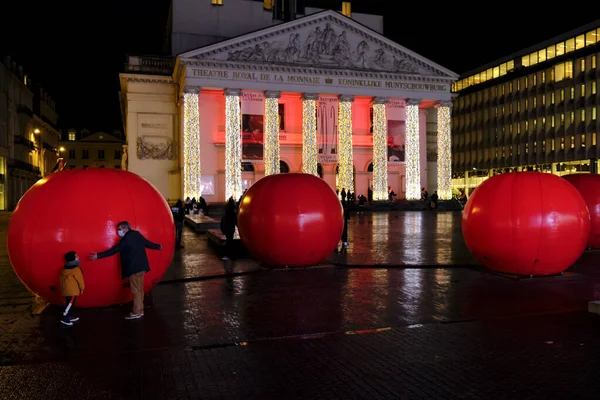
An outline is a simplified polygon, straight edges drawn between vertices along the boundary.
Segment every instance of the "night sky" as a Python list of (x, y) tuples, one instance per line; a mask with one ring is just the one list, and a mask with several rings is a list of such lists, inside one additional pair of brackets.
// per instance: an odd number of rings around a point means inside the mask
[[(87, 128), (93, 131), (123, 129), (118, 98), (119, 83), (117, 74), (122, 71), (126, 54), (160, 54), (165, 30), (169, 0), (132, 0), (43, 2), (27, 0), (15, 1), (15, 5), (9, 5), (10, 0), (4, 0), (2, 6), (2, 21), (0, 25), (0, 55), (8, 54), (24, 68), (28, 75), (43, 85), (57, 101), (61, 128)], [(579, 7), (579, 14), (575, 8), (566, 7), (559, 13), (555, 7), (540, 7), (534, 14), (516, 12), (509, 2), (499, 3), (494, 9), (463, 6), (464, 2), (447, 2), (454, 6), (433, 6), (431, 2), (422, 2), (423, 8), (399, 0), (353, 0), (353, 12), (367, 12), (385, 15), (386, 37), (459, 74), (592, 21), (600, 17), (600, 11), (594, 11), (597, 7)], [(317, 6), (340, 8), (341, 1), (314, 0)]]

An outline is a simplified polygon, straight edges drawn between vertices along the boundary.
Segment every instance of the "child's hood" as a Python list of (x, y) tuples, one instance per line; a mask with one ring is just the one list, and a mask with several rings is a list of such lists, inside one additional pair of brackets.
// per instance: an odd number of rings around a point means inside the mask
[(62, 271), (62, 275), (65, 276), (71, 276), (75, 274), (75, 272), (78, 268), (79, 267), (76, 267), (72, 268), (63, 268)]

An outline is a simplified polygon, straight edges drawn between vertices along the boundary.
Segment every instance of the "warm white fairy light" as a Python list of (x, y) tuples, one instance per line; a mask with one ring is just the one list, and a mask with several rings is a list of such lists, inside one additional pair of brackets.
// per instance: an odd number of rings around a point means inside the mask
[(264, 147), (264, 154), (265, 176), (272, 175), (280, 173), (280, 152), (279, 129), (279, 112), (278, 99), (280, 96), (279, 92), (265, 92), (265, 106)]
[(437, 116), (438, 131), (437, 142), (437, 189), (439, 198), (443, 200), (448, 200), (452, 199), (452, 173), (451, 166), (452, 162), (451, 151), (451, 102), (443, 102), (438, 105)]
[(232, 197), (237, 201), (243, 192), (241, 174), (242, 145), (241, 138), (241, 121), (240, 98), (241, 92), (238, 90), (225, 90), (226, 108), (226, 124), (225, 128), (226, 132), (225, 147), (225, 191), (226, 199)]
[(184, 93), (183, 99), (184, 113), (183, 126), (184, 124), (183, 153), (183, 174), (184, 198), (194, 198), (198, 199), (201, 195), (201, 170), (200, 147), (199, 115), (198, 100), (198, 94), (194, 93)]
[(373, 200), (387, 200), (388, 196), (387, 153), (387, 130), (386, 99), (376, 98), (373, 105)]
[(340, 96), (339, 102), (338, 121), (338, 164), (339, 168), (338, 173), (338, 190), (344, 189), (348, 192), (354, 193), (353, 164), (352, 131), (352, 105), (353, 97), (349, 96)]
[(309, 94), (304, 94), (302, 99), (303, 105), (302, 156), (302, 172), (318, 176), (318, 162), (317, 139), (316, 106), (317, 95)]
[(420, 149), (419, 126), (419, 100), (408, 100), (406, 108), (406, 155), (405, 159), (406, 173), (406, 200), (417, 200), (421, 197), (420, 162)]

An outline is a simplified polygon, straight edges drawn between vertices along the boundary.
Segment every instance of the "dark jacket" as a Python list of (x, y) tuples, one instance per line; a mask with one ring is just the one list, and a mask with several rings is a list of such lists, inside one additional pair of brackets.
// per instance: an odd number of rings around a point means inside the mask
[(161, 250), (162, 246), (147, 240), (139, 231), (129, 230), (117, 244), (108, 250), (97, 254), (98, 259), (108, 257), (120, 252), (122, 276), (123, 279), (141, 271), (150, 272), (150, 267), (146, 252), (145, 247), (156, 250)]
[[(184, 207), (173, 207), (172, 210), (173, 217), (175, 222), (184, 222), (185, 216), (185, 211)], [(173, 210), (177, 209), (177, 211), (176, 212)]]
[(226, 213), (222, 218), (221, 220), (220, 227), (223, 234), (227, 236), (228, 235), (234, 235), (235, 233), (235, 229), (237, 225), (237, 214), (233, 213), (229, 214), (230, 213)]

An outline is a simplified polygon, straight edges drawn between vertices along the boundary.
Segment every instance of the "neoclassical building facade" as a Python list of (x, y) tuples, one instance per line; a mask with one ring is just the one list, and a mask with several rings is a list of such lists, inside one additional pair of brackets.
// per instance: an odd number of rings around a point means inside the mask
[(175, 59), (171, 75), (144, 74), (148, 59), (130, 59), (130, 63), (138, 66), (121, 75), (121, 93), (127, 140), (127, 168), (152, 182), (168, 200), (202, 196), (209, 202), (223, 202), (230, 197), (238, 198), (247, 187), (266, 175), (288, 172), (302, 172), (321, 176), (331, 187), (366, 195), (369, 187), (373, 189), (374, 199), (387, 199), (389, 187), (401, 198), (418, 199), (423, 186), (431, 193), (436, 189), (442, 199), (451, 197), (451, 85), (457, 78), (456, 74), (391, 41), (378, 33), (335, 11), (324, 11), (181, 54)]

